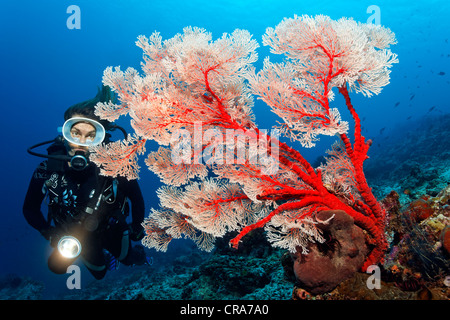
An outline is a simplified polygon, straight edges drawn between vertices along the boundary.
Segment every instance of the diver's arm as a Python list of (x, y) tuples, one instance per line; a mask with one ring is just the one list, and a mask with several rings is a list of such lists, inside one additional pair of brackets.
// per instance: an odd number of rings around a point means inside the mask
[(123, 189), (126, 197), (130, 200), (131, 204), (131, 209), (132, 219), (131, 228), (133, 233), (136, 240), (140, 240), (143, 236), (143, 228), (141, 225), (144, 219), (145, 213), (145, 205), (141, 190), (137, 181), (138, 180), (125, 180), (123, 185), (124, 187)]
[(137, 181), (138, 180), (132, 180), (127, 182), (126, 195), (131, 202), (132, 222), (133, 225), (139, 225), (143, 222), (145, 214), (145, 206), (144, 201), (141, 190)]
[(29, 185), (25, 198), (23, 206), (23, 214), (27, 222), (34, 228), (41, 232), (41, 233), (49, 227), (49, 224), (45, 218), (41, 210), (41, 205), (45, 195), (42, 190), (43, 185), (46, 179), (46, 175), (41, 166), (34, 172), (34, 173)]

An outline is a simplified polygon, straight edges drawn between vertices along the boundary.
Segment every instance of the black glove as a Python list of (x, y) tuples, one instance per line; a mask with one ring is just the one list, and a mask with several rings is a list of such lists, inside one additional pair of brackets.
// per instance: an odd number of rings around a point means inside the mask
[(130, 227), (130, 239), (133, 241), (139, 241), (143, 239), (145, 235), (145, 232), (143, 227), (139, 224), (140, 225), (135, 225), (131, 224)]
[(51, 246), (55, 246), (55, 239), (59, 238), (58, 237), (57, 232), (55, 227), (51, 226), (47, 228), (39, 231), (41, 234), (45, 239), (50, 241)]

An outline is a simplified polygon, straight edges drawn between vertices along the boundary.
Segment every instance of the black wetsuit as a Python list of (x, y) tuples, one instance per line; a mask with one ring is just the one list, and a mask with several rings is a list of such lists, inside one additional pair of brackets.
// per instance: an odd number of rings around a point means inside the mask
[[(144, 218), (144, 200), (139, 186), (136, 180), (129, 181), (121, 177), (114, 179), (99, 175), (99, 169), (93, 162), (85, 169), (81, 171), (76, 171), (70, 168), (65, 164), (62, 170), (56, 171), (49, 167), (49, 161), (43, 161), (34, 172), (25, 199), (23, 207), (23, 213), (28, 223), (47, 238), (57, 238), (65, 233), (74, 233), (81, 237), (82, 249), (81, 258), (93, 275), (98, 279), (103, 278), (106, 272), (105, 249), (124, 264), (141, 264), (145, 256), (143, 249), (134, 251), (129, 238), (135, 236), (135, 232), (131, 232), (124, 213), (127, 209), (127, 198), (131, 204), (132, 220), (130, 227), (132, 231), (142, 231), (141, 223)], [(67, 268), (74, 260), (63, 258), (55, 249), (49, 259), (49, 268), (55, 273), (66, 273)], [(41, 210), (41, 204), (47, 196), (49, 211), (49, 219), (45, 218)]]

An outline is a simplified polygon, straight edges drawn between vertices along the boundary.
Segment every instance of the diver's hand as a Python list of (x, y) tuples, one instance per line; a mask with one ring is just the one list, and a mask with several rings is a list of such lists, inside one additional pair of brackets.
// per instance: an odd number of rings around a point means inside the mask
[(56, 228), (52, 226), (49, 227), (45, 229), (41, 230), (40, 231), (41, 235), (47, 240), (50, 240), (48, 241), (52, 242), (52, 238), (54, 239), (56, 236), (57, 235)]
[(130, 239), (133, 241), (139, 241), (143, 239), (145, 235), (144, 228), (140, 225), (135, 225), (131, 224), (130, 227)]

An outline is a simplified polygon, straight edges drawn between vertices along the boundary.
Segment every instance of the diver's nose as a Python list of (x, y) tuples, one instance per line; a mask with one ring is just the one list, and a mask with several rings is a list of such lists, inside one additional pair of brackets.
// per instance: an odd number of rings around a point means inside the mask
[(80, 143), (85, 144), (86, 142), (86, 136), (81, 135), (80, 139)]

